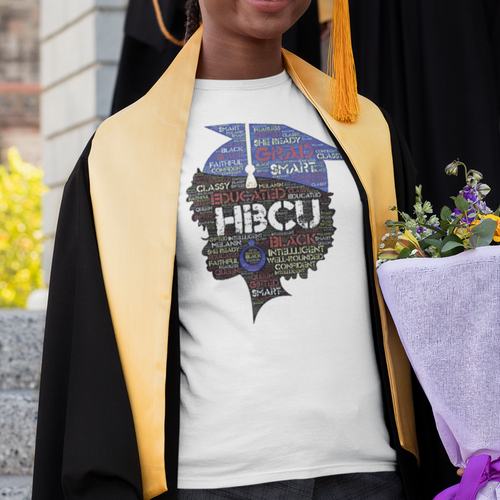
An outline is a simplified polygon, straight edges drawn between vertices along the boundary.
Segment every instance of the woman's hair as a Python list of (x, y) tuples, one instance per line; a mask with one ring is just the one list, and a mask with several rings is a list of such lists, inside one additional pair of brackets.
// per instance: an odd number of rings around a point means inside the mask
[(187, 0), (186, 5), (186, 14), (187, 18), (185, 26), (185, 42), (187, 42), (190, 38), (196, 31), (199, 27), (201, 22), (201, 13), (198, 0)]

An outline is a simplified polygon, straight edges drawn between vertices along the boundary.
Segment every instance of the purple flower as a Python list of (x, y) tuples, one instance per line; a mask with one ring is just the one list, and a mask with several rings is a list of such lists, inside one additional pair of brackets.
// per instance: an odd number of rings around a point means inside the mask
[[(473, 222), (474, 221), (476, 216), (476, 212), (472, 209), (468, 211), (467, 215), (461, 218), (460, 221), (461, 222), (465, 224), (469, 224)], [(457, 208), (455, 208), (453, 213), (452, 216), (452, 220), (454, 220), (455, 221), (458, 217), (462, 215), (462, 212)]]
[(464, 198), (465, 199), (470, 202), (473, 203), (477, 202), (479, 199), (479, 197), (475, 188), (469, 186), (465, 186), (461, 192), (460, 190), (460, 193)]

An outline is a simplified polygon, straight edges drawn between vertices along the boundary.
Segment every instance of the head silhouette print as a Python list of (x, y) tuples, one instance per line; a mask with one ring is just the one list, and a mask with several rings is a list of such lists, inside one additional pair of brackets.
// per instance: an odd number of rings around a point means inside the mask
[[(264, 304), (272, 299), (289, 295), (282, 285), (281, 280), (299, 277), (306, 279), (310, 270), (316, 271), (318, 262), (325, 259), (328, 249), (332, 246), (334, 230), (333, 221), (334, 210), (329, 207), (331, 194), (327, 190), (326, 168), (324, 162), (316, 158), (318, 154), (331, 157), (333, 148), (290, 128), (280, 125), (270, 126), (254, 125), (246, 126), (238, 124), (224, 126), (226, 136), (229, 127), (233, 135), (231, 140), (211, 155), (205, 166), (204, 172), (197, 172), (187, 193), (193, 214), (192, 218), (208, 231), (208, 238), (202, 254), (207, 257), (207, 269), (217, 281), (241, 276), (247, 284), (250, 295), (254, 320)], [(246, 137), (255, 135), (259, 128), (279, 127), (272, 130), (278, 140), (266, 146), (266, 138), (252, 141), (252, 160), (248, 161)], [(283, 133), (290, 142), (283, 147)], [(225, 175), (212, 174), (215, 170), (222, 171)]]

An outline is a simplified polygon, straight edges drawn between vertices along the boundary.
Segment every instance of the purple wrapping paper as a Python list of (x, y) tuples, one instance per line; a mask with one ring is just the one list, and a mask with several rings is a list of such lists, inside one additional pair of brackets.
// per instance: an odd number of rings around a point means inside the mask
[[(378, 270), (380, 286), (411, 364), (431, 404), (439, 434), (451, 461), (456, 467), (465, 467), (470, 457), (487, 454), (494, 460), (500, 458), (500, 246), (490, 246), (464, 252), (456, 256), (444, 258), (416, 258), (386, 262)], [(500, 500), (500, 484), (492, 481), (478, 494), (477, 499)]]

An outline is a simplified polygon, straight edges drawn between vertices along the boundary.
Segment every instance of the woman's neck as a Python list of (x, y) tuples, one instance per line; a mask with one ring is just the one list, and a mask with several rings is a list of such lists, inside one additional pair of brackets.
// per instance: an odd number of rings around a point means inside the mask
[(250, 40), (246, 38), (239, 40), (232, 40), (222, 39), (215, 34), (204, 33), (197, 73), (197, 78), (207, 79), (236, 80), (255, 79), (269, 77), (280, 73), (283, 69), (281, 50), (281, 37), (264, 40)]

